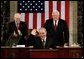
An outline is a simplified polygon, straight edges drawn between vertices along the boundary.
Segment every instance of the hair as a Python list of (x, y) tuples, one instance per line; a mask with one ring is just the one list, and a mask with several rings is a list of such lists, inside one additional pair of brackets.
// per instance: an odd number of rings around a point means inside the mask
[(55, 13), (56, 13), (60, 14), (58, 10), (53, 10), (52, 14)]
[(41, 31), (39, 30), (44, 29), (46, 31), (44, 32), (48, 32), (46, 30), (44, 27), (42, 27), (38, 30)]
[(17, 17), (19, 15), (20, 18), (21, 16), (21, 14), (20, 13), (16, 13), (15, 12), (14, 17)]

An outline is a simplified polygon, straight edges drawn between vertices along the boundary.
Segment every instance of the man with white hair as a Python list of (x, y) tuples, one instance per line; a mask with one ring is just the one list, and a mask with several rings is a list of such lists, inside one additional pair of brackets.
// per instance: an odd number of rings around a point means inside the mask
[[(25, 38), (26, 38), (28, 34), (27, 27), (25, 23), (26, 22), (21, 21), (21, 14), (19, 13), (15, 13), (14, 16), (14, 21), (8, 23), (7, 34), (8, 37), (5, 45), (10, 46), (13, 44), (20, 45), (26, 44), (25, 43)], [(14, 39), (15, 37), (16, 39)], [(12, 39), (12, 37), (13, 37), (13, 38)], [(17, 38), (18, 38), (19, 39), (17, 39)]]
[(48, 19), (44, 25), (45, 29), (46, 28), (48, 36), (51, 37), (53, 37), (55, 45), (57, 46), (61, 46), (68, 45), (69, 41), (69, 32), (68, 27), (66, 21), (65, 21), (61, 19), (60, 18), (60, 14), (58, 10), (54, 10), (52, 13), (52, 19)]

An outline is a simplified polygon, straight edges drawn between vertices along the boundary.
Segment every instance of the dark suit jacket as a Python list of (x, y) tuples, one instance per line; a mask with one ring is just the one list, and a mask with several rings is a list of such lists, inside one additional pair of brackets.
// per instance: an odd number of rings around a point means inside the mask
[(69, 41), (69, 32), (68, 27), (65, 21), (61, 19), (59, 19), (58, 25), (56, 31), (54, 29), (53, 19), (49, 19), (49, 21), (48, 19), (44, 25), (45, 29), (46, 28), (48, 36), (51, 37), (53, 37), (55, 45), (57, 46), (61, 46), (65, 44), (63, 43), (68, 43)]
[[(28, 35), (27, 27), (25, 23), (25, 22), (20, 21), (19, 31), (20, 30), (22, 34), (22, 36), (20, 40), (19, 40), (18, 44), (25, 44), (25, 38), (24, 37)], [(7, 39), (14, 33), (14, 30), (16, 34), (18, 34), (15, 22), (14, 21), (9, 23), (8, 22), (7, 34), (8, 38)]]
[[(30, 35), (28, 41), (27, 42), (27, 46), (34, 46), (35, 49), (42, 49), (43, 47), (42, 43), (41, 38), (37, 36), (36, 38), (34, 35)], [(45, 49), (51, 48), (55, 48), (53, 41), (53, 39), (48, 37), (46, 39)]]

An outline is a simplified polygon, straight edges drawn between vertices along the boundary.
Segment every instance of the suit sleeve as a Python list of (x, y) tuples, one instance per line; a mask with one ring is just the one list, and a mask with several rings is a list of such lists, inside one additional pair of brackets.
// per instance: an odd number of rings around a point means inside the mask
[(46, 29), (47, 30), (48, 29), (47, 25), (48, 27), (48, 21), (46, 21), (44, 25), (44, 26)]
[(64, 30), (64, 40), (65, 38), (64, 43), (69, 43), (69, 30), (66, 22), (65, 20), (63, 28)]
[(27, 40), (27, 44), (26, 42), (27, 46), (31, 46), (34, 45), (34, 41), (35, 43), (34, 39), (35, 39), (34, 35), (30, 34)]
[(47, 31), (47, 36), (50, 36), (48, 37), (52, 36), (53, 32), (50, 30), (53, 28), (50, 28), (50, 21), (48, 20), (47, 19), (44, 25), (44, 27)]
[(27, 29), (28, 31), (25, 21), (23, 25), (23, 30), (24, 32), (23, 31), (25, 37), (26, 35), (27, 37), (28, 33)]
[(11, 23), (6, 24), (8, 25), (7, 28), (7, 39), (13, 34), (13, 30), (11, 24)]

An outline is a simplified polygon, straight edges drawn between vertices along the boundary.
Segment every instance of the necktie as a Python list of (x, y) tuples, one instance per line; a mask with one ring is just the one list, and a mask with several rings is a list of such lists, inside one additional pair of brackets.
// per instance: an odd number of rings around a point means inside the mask
[(43, 38), (42, 45), (43, 43), (43, 48), (45, 48), (45, 42)]
[(19, 29), (19, 23), (17, 23), (17, 29)]
[(18, 32), (19, 28), (19, 23), (16, 23), (16, 29), (17, 27), (16, 33), (19, 34)]
[(54, 30), (56, 30), (57, 27), (56, 22), (58, 21), (55, 20)]

